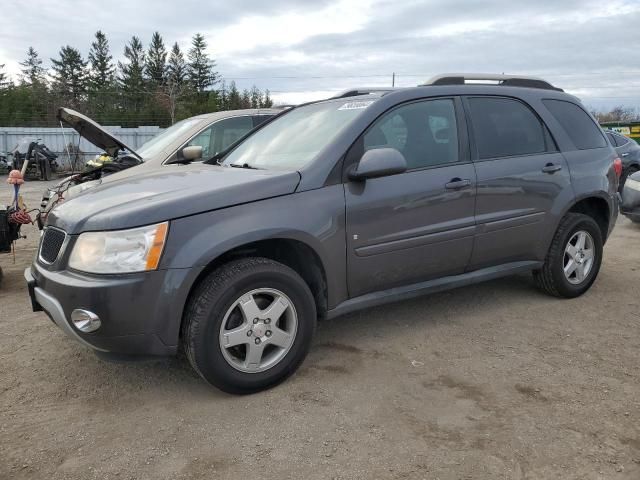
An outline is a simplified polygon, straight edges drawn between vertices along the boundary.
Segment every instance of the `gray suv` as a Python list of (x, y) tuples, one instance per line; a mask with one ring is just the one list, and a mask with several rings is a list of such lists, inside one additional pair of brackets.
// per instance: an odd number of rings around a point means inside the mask
[(618, 210), (617, 186), (622, 164), (600, 128), (578, 100), (540, 79), (504, 76), (445, 75), (418, 87), (388, 91), (352, 90), (331, 99), (297, 106), (267, 121), (229, 152), (199, 164), (184, 162), (137, 173), (132, 168), (105, 178), (103, 183), (56, 207), (50, 214), (35, 261), (25, 272), (34, 310), (42, 310), (72, 338), (96, 351), (131, 354), (174, 355), (182, 344), (193, 368), (208, 382), (228, 392), (249, 393), (275, 385), (293, 373), (307, 355), (318, 319), (335, 317), (356, 310), (517, 273), (531, 272), (542, 291), (565, 299), (583, 294), (595, 280), (602, 262), (603, 246), (615, 223)]

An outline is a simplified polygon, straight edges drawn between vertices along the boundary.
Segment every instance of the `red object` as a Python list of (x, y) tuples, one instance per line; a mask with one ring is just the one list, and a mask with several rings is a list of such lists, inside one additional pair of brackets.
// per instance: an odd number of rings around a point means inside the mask
[(618, 179), (620, 178), (622, 174), (623, 168), (622, 160), (618, 157), (614, 159), (613, 164), (614, 170)]
[(24, 210), (16, 210), (9, 215), (9, 222), (17, 224), (32, 224), (33, 222), (29, 214)]
[(20, 185), (24, 183), (24, 181), (22, 173), (18, 170), (12, 170), (9, 174), (8, 178), (7, 179), (7, 183), (15, 185)]

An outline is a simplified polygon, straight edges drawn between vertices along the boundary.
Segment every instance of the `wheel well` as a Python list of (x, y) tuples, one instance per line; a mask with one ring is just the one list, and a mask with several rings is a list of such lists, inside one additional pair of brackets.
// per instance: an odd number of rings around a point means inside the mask
[(217, 268), (235, 259), (249, 257), (264, 257), (281, 263), (291, 268), (301, 276), (311, 291), (314, 297), (319, 318), (325, 318), (328, 306), (326, 274), (320, 258), (314, 250), (305, 243), (290, 239), (268, 239), (247, 244), (237, 247), (221, 255), (211, 262), (199, 275), (191, 288), (190, 297), (191, 293), (203, 278)]
[(607, 238), (610, 216), (608, 203), (603, 199), (596, 197), (590, 197), (579, 201), (568, 211), (570, 212), (581, 213), (589, 216), (594, 219), (600, 228), (602, 236), (603, 242), (605, 242)]

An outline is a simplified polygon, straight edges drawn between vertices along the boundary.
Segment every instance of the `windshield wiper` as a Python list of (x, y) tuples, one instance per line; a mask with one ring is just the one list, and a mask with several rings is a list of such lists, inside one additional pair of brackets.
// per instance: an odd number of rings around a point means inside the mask
[(229, 166), (236, 168), (252, 169), (256, 170), (260, 170), (260, 168), (253, 166), (247, 163), (242, 163), (244, 164), (229, 164)]

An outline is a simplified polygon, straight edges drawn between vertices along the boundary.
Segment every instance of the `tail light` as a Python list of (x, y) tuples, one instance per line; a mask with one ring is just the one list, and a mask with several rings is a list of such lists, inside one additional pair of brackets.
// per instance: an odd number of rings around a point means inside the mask
[(618, 179), (620, 179), (621, 175), (622, 175), (623, 167), (622, 160), (618, 157), (616, 157), (613, 162), (613, 167), (615, 172)]

